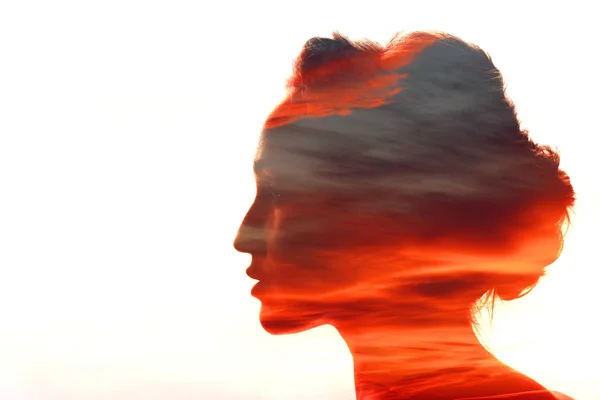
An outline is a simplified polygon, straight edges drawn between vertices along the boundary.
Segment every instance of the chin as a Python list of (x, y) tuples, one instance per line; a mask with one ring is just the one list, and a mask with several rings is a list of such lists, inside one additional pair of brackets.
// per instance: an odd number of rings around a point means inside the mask
[(305, 314), (301, 317), (294, 317), (294, 311), (290, 310), (287, 312), (284, 310), (280, 310), (276, 313), (275, 313), (263, 304), (260, 313), (260, 322), (264, 330), (273, 335), (282, 335), (300, 333), (326, 324), (318, 318), (307, 318)]

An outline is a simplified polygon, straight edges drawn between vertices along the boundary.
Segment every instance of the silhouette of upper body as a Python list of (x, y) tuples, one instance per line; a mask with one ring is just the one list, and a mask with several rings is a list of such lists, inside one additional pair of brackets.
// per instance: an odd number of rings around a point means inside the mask
[(505, 94), (502, 76), (485, 51), (454, 36), (437, 32), (415, 32), (397, 36), (385, 46), (368, 41), (351, 41), (337, 33), (331, 38), (309, 39), (297, 59), (286, 99), (276, 107), (265, 123), (255, 161), (257, 195), (240, 228), (234, 247), (253, 256), (246, 274), (259, 281), (251, 293), (262, 302), (260, 317), (263, 328), (273, 334), (297, 333), (325, 324), (335, 326), (353, 355), (357, 399), (361, 400), (524, 399), (530, 400), (558, 398), (540, 384), (499, 361), (481, 345), (473, 329), (473, 314), (477, 306), (493, 304), (495, 297), (510, 301), (526, 293), (559, 255), (574, 194), (569, 178), (559, 167), (559, 157), (552, 149), (534, 143), (520, 126), (514, 106)]

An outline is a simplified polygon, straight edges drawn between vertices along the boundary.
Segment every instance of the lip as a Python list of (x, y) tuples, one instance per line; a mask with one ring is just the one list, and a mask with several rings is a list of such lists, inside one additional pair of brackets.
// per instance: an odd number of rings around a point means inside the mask
[(256, 270), (256, 269), (251, 266), (246, 270), (247, 277), (248, 276), (252, 279), (260, 281), (261, 279)]
[(264, 275), (261, 271), (261, 267), (264, 263), (264, 258), (260, 256), (253, 255), (252, 257), (252, 261), (249, 266), (246, 270), (246, 274), (252, 279), (260, 281), (264, 279)]
[(268, 285), (265, 283), (267, 282), (259, 281), (253, 287), (251, 291), (251, 295), (255, 297), (258, 295), (259, 295), (264, 292)]

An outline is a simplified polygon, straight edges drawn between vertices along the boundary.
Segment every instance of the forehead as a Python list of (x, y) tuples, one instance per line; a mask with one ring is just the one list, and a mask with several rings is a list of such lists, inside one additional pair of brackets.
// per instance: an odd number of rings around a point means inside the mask
[(257, 161), (262, 160), (257, 165), (280, 157), (289, 159), (301, 156), (309, 156), (339, 154), (345, 153), (349, 150), (358, 151), (381, 145), (383, 141), (389, 142), (390, 130), (396, 133), (397, 123), (394, 112), (389, 106), (366, 110), (355, 110), (351, 113), (346, 115), (332, 115), (321, 117), (313, 117), (300, 119), (284, 125), (264, 130), (261, 134), (260, 144), (256, 157)]
[(334, 125), (339, 126), (340, 118), (337, 122), (331, 118), (310, 118), (312, 119), (299, 120), (292, 123), (263, 131), (261, 137), (254, 161), (254, 170), (257, 178), (268, 178), (278, 182), (279, 187), (286, 186), (286, 188), (306, 191), (319, 190), (331, 187), (337, 184), (328, 173), (331, 168), (331, 159), (337, 154), (342, 154), (337, 151), (341, 142), (340, 133), (344, 129), (333, 129)]
[(257, 175), (288, 175), (292, 174), (299, 169), (305, 171), (313, 166), (316, 161), (314, 155), (315, 152), (321, 145), (318, 138), (313, 132), (308, 131), (295, 122), (284, 126), (266, 130), (262, 132), (259, 144), (254, 161), (254, 170)]
[(265, 130), (261, 133), (261, 138), (255, 158), (255, 171), (259, 172), (267, 169), (274, 173), (281, 174), (297, 173), (301, 171), (308, 173), (315, 173), (315, 169), (326, 170), (336, 167), (349, 167), (349, 164), (355, 164), (365, 157), (371, 157), (376, 153), (384, 158), (390, 158), (385, 153), (395, 150), (394, 142), (403, 141), (399, 133), (409, 129), (400, 129), (396, 111), (392, 104), (373, 109), (363, 110), (354, 110), (351, 114), (299, 119), (288, 124)]

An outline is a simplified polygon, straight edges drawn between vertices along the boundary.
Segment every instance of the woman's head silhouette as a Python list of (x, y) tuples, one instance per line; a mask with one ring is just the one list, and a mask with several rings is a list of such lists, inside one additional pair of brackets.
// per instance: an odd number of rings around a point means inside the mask
[[(568, 177), (559, 167), (559, 157), (552, 149), (534, 143), (520, 126), (512, 102), (505, 96), (503, 78), (485, 51), (450, 34), (419, 32), (395, 37), (386, 47), (367, 41), (353, 42), (336, 33), (332, 39), (314, 38), (306, 43), (297, 60), (286, 100), (275, 109), (266, 122), (255, 161), (257, 195), (236, 237), (235, 249), (253, 255), (248, 275), (260, 281), (252, 292), (262, 302), (261, 323), (270, 333), (292, 333), (329, 323), (338, 329), (354, 354), (359, 397), (378, 392), (380, 399), (400, 396), (390, 388), (402, 386), (402, 393), (415, 393), (413, 398), (450, 398), (450, 393), (489, 393), (482, 389), (467, 389), (460, 384), (434, 378), (434, 371), (444, 371), (443, 376), (496, 371), (504, 370), (482, 352), (480, 360), (456, 369), (466, 356), (454, 346), (432, 345), (435, 335), (444, 335), (450, 343), (472, 344), (471, 305), (486, 294), (509, 300), (519, 297), (543, 275), (545, 267), (557, 258), (562, 247), (563, 227), (575, 197)], [(441, 367), (423, 362), (415, 348), (441, 351), (455, 361)], [(405, 372), (409, 356), (413, 371), (422, 378), (410, 378), (393, 367), (400, 358)], [(519, 376), (507, 371), (502, 385), (518, 385)], [(365, 372), (374, 365), (386, 365), (387, 374)], [(387, 357), (375, 356), (377, 348), (387, 349)]]

